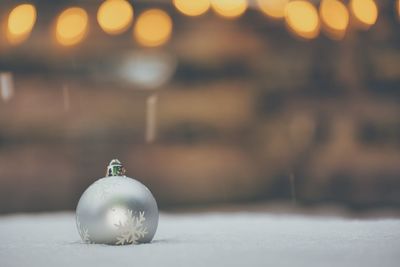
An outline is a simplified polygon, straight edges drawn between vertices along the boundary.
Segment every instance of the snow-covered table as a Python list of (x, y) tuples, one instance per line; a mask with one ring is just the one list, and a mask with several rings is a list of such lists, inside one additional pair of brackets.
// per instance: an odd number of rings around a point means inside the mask
[(77, 233), (73, 213), (56, 213), (52, 214), (0, 216), (0, 267), (43, 266), (72, 266), (76, 267), (83, 266), (210, 266), (348, 266), (400, 266), (400, 219), (357, 220), (340, 218), (293, 215), (273, 215), (265, 213), (212, 213), (175, 215), (161, 214), (158, 231), (152, 244), (122, 246), (90, 245), (82, 243)]

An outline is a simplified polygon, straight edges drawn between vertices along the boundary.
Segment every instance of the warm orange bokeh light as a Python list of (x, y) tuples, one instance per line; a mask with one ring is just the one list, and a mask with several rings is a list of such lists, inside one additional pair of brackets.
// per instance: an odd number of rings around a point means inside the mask
[(209, 10), (210, 6), (210, 0), (173, 0), (173, 2), (175, 6), (182, 14), (190, 16), (198, 16), (203, 14)]
[(161, 10), (157, 9), (150, 9), (141, 14), (138, 18), (134, 30), (134, 36), (138, 43), (144, 46), (153, 47), (159, 46), (167, 42), (170, 38), (172, 31), (172, 21), (169, 15), (165, 12)]
[(88, 16), (85, 10), (81, 8), (76, 7), (72, 7), (63, 11), (59, 16), (57, 20), (56, 27), (56, 39), (61, 45), (68, 46), (74, 45), (80, 42), (85, 36), (87, 32), (88, 28)]
[(359, 22), (360, 26), (364, 26), (362, 27), (367, 28), (375, 24), (378, 16), (378, 8), (374, 0), (351, 0), (349, 5), (352, 13), (355, 19)]
[(299, 36), (306, 39), (310, 39), (314, 38), (318, 36), (320, 27), (318, 13), (315, 7), (309, 2), (301, 0), (298, 0), (289, 2), (286, 6), (285, 13), (285, 17), (286, 23), (290, 30)]
[(290, 1), (288, 0), (257, 0), (259, 7), (263, 13), (272, 18), (278, 19), (284, 17), (286, 4)]
[(12, 9), (8, 16), (7, 25), (7, 34), (6, 36), (8, 41), (13, 44), (17, 44), (22, 42), (28, 38), (33, 28), (36, 21), (36, 10), (34, 6), (30, 4), (21, 4)]
[(400, 0), (397, 0), (396, 5), (395, 3), (396, 8), (396, 12), (398, 17), (400, 18)]
[(211, 5), (214, 11), (219, 15), (226, 18), (236, 18), (242, 15), (246, 10), (248, 6), (247, 0), (211, 0)]
[(344, 36), (349, 23), (349, 13), (346, 6), (342, 2), (338, 0), (322, 0), (319, 11), (320, 11), (320, 16), (323, 23), (323, 29), (328, 35), (334, 39), (340, 39)]
[(398, 17), (400, 18), (400, 0), (398, 0), (396, 3), (396, 9)]
[(128, 1), (124, 0), (107, 0), (101, 4), (98, 10), (97, 15), (97, 20), (101, 28), (107, 33), (115, 35), (115, 34), (119, 34), (127, 30), (131, 24), (133, 19), (133, 9), (131, 5)]

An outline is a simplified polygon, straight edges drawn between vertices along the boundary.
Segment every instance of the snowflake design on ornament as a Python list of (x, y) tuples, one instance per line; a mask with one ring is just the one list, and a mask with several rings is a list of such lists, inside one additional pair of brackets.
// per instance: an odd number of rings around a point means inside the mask
[(120, 222), (114, 225), (117, 227), (119, 233), (117, 239), (116, 245), (133, 244), (137, 244), (138, 240), (143, 237), (148, 233), (146, 228), (143, 224), (145, 220), (144, 212), (140, 212), (138, 217), (133, 214), (132, 210), (126, 210), (126, 219), (124, 223)]
[(90, 236), (88, 232), (88, 228), (85, 227), (81, 225), (80, 220), (79, 222), (79, 217), (77, 220), (77, 225), (79, 233), (82, 239), (85, 243), (91, 243), (90, 238)]

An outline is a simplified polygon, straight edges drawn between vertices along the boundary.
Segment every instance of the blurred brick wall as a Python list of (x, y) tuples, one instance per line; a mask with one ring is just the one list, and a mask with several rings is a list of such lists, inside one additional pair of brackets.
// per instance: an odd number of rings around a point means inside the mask
[(119, 158), (126, 166), (129, 175), (145, 183), (153, 192), (162, 208), (184, 205), (203, 205), (225, 202), (282, 200), (291, 201), (294, 190), (297, 203), (336, 203), (351, 207), (400, 207), (400, 95), (399, 34), (394, 22), (383, 17), (370, 32), (352, 32), (340, 43), (322, 37), (310, 42), (296, 40), (281, 27), (261, 22), (261, 17), (249, 12), (242, 20), (233, 22), (207, 17), (183, 23), (176, 17), (177, 34), (165, 51), (177, 59), (177, 68), (172, 81), (158, 89), (157, 120), (157, 140), (150, 145), (144, 142), (147, 97), (153, 93), (116, 80), (99, 81), (91, 71), (99, 71), (96, 67), (106, 65), (111, 56), (106, 54), (111, 48), (116, 54), (137, 49), (129, 46), (123, 37), (113, 42), (103, 36), (104, 42), (88, 41), (78, 49), (59, 55), (54, 48), (44, 49), (38, 37), (28, 44), (1, 54), (0, 69), (14, 72), (15, 95), (10, 102), (0, 104), (0, 212), (72, 209), (87, 186), (104, 175), (105, 167), (111, 158)]

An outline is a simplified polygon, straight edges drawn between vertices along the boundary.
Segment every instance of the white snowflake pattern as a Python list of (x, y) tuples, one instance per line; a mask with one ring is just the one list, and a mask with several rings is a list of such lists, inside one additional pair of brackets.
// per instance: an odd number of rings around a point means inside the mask
[(139, 212), (139, 216), (135, 216), (131, 210), (126, 210), (126, 219), (124, 223), (120, 222), (114, 225), (117, 227), (119, 233), (117, 237), (116, 245), (133, 244), (137, 244), (139, 239), (144, 237), (147, 233), (147, 228), (143, 224), (145, 220), (144, 212)]
[(82, 239), (85, 243), (91, 243), (90, 238), (90, 236), (88, 232), (88, 228), (87, 228), (82, 225), (81, 224), (79, 220), (79, 218), (77, 218), (77, 223), (78, 231)]

